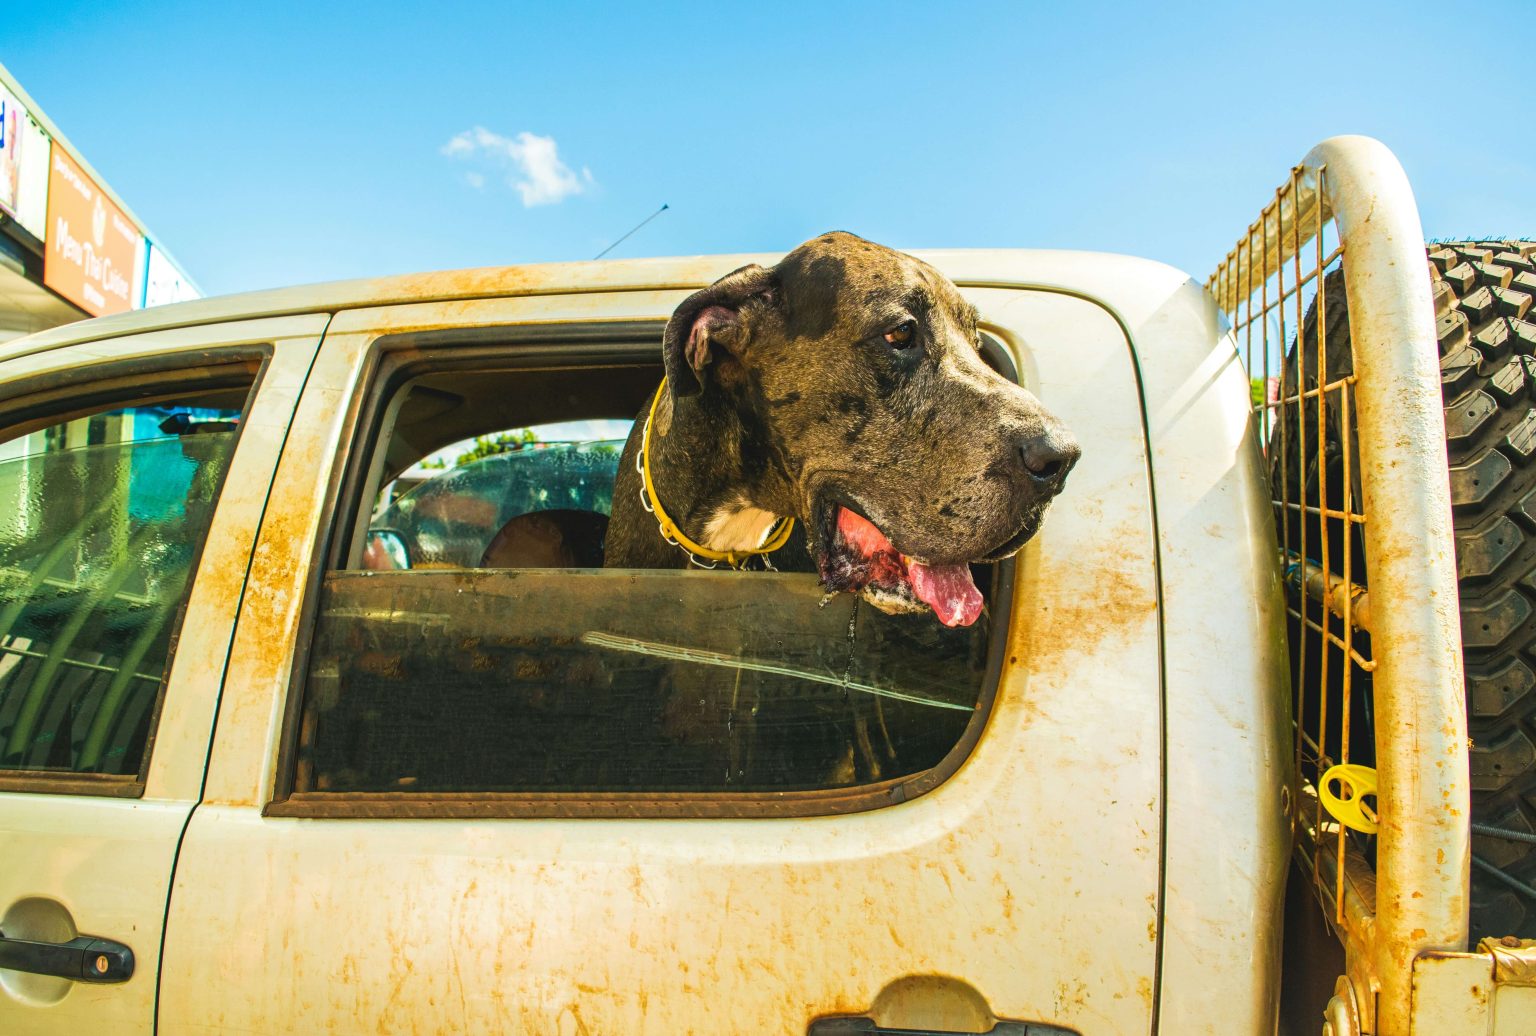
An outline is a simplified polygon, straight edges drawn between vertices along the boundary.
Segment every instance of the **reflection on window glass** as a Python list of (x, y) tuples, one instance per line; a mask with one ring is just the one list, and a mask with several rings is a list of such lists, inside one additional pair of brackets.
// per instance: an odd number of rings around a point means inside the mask
[[(823, 791), (878, 786), (931, 771), (964, 742), (986, 697), (986, 666), (994, 636), (990, 614), (969, 628), (946, 628), (930, 614), (889, 616), (847, 594), (826, 600), (812, 571), (606, 570), (603, 551), (619, 460), (632, 423), (605, 415), (637, 413), (656, 386), (655, 369), (617, 368), (601, 374), (578, 369), (426, 374), (408, 383), (374, 449), (383, 485), (371, 488), (367, 533), (347, 567), (323, 576), (299, 717), (291, 786), (295, 793), (666, 795)], [(975, 575), (985, 595), (996, 588), (996, 567), (978, 565)]]
[(374, 514), (361, 567), (372, 569), (580, 567), (601, 567), (601, 547), (612, 506), (612, 490), (623, 439), (591, 442), (556, 442), (525, 440), (512, 447), (463, 455), (457, 465), (441, 470), (423, 469), (425, 480), (404, 475), (393, 483), (400, 495)]
[(552, 791), (583, 792), (776, 791), (843, 788), (908, 776), (936, 766), (960, 740), (981, 700), (990, 618), (967, 629), (949, 629), (925, 615), (887, 616), (845, 594), (824, 605), (814, 575), (782, 573), (533, 570), (464, 572), (332, 572), (325, 577), (301, 730), (297, 791)]
[(208, 527), (215, 496), (233, 450), (239, 410), (176, 405), (131, 407), (64, 422), (0, 445), (0, 620), (0, 769), (47, 770), (123, 775), (139, 773), (178, 610), (186, 594), (192, 563)]

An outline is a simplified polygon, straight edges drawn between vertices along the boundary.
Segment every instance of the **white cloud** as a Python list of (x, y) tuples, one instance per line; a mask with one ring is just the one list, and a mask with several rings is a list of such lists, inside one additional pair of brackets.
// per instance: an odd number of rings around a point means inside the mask
[[(557, 203), (572, 195), (583, 193), (594, 181), (589, 169), (583, 167), (579, 176), (559, 158), (556, 140), (525, 131), (509, 138), (477, 126), (452, 137), (440, 150), (446, 156), (464, 160), (479, 159), (493, 166), (508, 167), (507, 184), (518, 192), (525, 208)], [(473, 187), (482, 187), (485, 176), (471, 171), (466, 177)]]

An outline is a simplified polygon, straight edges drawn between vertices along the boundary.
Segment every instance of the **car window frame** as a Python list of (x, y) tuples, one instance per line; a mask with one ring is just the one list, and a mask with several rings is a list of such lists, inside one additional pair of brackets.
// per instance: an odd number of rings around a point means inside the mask
[[(663, 371), (659, 348), (665, 320), (628, 320), (449, 328), (381, 334), (369, 343), (354, 386), (326, 492), (327, 506), (322, 517), (300, 610), (293, 660), (286, 686), (272, 783), (261, 812), (264, 816), (324, 819), (694, 819), (810, 817), (863, 812), (905, 802), (935, 789), (955, 774), (972, 754), (990, 719), (1011, 635), (1016, 559), (998, 562), (992, 595), (997, 607), (976, 707), (960, 739), (934, 767), (903, 777), (846, 788), (798, 791), (700, 792), (415, 792), (295, 791), (300, 728), (314, 642), (321, 583), (326, 572), (343, 569), (358, 535), (365, 535), (370, 507), (363, 497), (371, 481), (376, 481), (380, 433), (404, 383), (423, 374), (456, 370), (507, 370), (610, 365), (655, 367), (658, 382)], [(983, 332), (983, 357), (1013, 383), (1020, 383), (1016, 362), (997, 338)]]
[[(269, 344), (253, 343), (207, 350), (142, 354), (27, 375), (0, 384), (0, 437), (6, 442), (56, 424), (151, 400), (172, 400), (178, 397), (246, 386), (242, 418), (251, 412), (274, 352)], [(96, 774), (54, 770), (0, 769), (0, 793), (34, 793), (142, 799), (146, 790), (170, 678), (189, 603), (208, 538), (207, 529), (194, 547), (189, 564), (190, 578), (172, 620), (165, 666), (157, 686), (143, 753), (137, 774)], [(216, 510), (247, 424), (240, 420), (230, 452), (231, 461), (220, 474), (214, 496)], [(178, 383), (171, 385), (166, 379), (175, 376)]]

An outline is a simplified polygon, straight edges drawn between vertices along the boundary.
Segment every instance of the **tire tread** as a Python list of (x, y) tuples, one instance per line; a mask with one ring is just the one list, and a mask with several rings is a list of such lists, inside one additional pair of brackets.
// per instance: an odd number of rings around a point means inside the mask
[[(1429, 246), (1428, 253), (1438, 330), (1449, 338), (1442, 343), (1442, 389), (1445, 406), (1465, 662), (1474, 822), (1525, 832), (1536, 832), (1536, 324), (1530, 321), (1536, 293), (1536, 241), (1471, 241)], [(1536, 935), (1536, 905), (1475, 870), (1473, 877), (1473, 935)], [(1536, 845), (1475, 835), (1472, 848), (1477, 855), (1530, 884), (1536, 882)], [(1480, 358), (1476, 370), (1466, 370), (1462, 346)]]

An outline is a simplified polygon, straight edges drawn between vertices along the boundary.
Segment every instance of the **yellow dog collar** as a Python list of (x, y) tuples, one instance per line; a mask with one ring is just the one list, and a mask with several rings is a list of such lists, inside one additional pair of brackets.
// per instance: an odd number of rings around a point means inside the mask
[(642, 475), (642, 506), (656, 518), (663, 538), (688, 554), (694, 563), (706, 568), (713, 568), (715, 563), (724, 562), (735, 568), (741, 568), (751, 556), (769, 554), (783, 546), (793, 531), (794, 517), (785, 517), (778, 520), (761, 547), (743, 551), (717, 551), (699, 544), (690, 539), (666, 513), (654, 489), (649, 462), (649, 436), (658, 406), (666, 387), (666, 380), (664, 375), (648, 413), (643, 430), (641, 447), (637, 467)]

